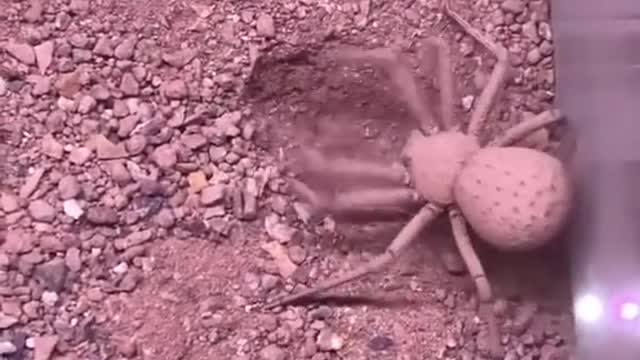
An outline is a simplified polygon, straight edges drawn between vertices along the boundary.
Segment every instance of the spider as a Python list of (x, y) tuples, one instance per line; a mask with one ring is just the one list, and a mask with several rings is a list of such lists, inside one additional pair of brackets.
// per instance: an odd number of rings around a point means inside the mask
[[(435, 37), (424, 40), (435, 46), (438, 56), (437, 75), (440, 86), (440, 119), (436, 119), (423, 103), (414, 77), (397, 52), (389, 48), (343, 50), (337, 55), (339, 59), (372, 62), (385, 69), (414, 117), (419, 120), (420, 130), (412, 131), (402, 151), (402, 163), (386, 164), (338, 157), (331, 160), (319, 151), (308, 148), (303, 151), (309, 172), (316, 178), (353, 179), (362, 183), (378, 182), (377, 186), (363, 189), (322, 194), (301, 181), (291, 179), (292, 190), (305, 199), (321, 214), (341, 215), (371, 213), (379, 215), (417, 211), (382, 253), (364, 265), (338, 277), (329, 279), (312, 288), (274, 300), (265, 306), (271, 308), (292, 303), (382, 269), (389, 264), (418, 237), (419, 233), (443, 214), (448, 214), (456, 246), (476, 287), (479, 300), (479, 312), (488, 323), (491, 354), (498, 356), (502, 353), (499, 330), (492, 308), (492, 288), (471, 242), (466, 223), (484, 240), (493, 246), (506, 251), (525, 251), (544, 245), (557, 235), (567, 220), (572, 200), (572, 188), (566, 168), (560, 160), (545, 152), (512, 145), (530, 133), (560, 120), (562, 115), (556, 110), (549, 110), (525, 120), (483, 145), (480, 136), (490, 109), (500, 89), (505, 83), (510, 69), (507, 50), (486, 37), (450, 8), (446, 0), (443, 9), (465, 32), (495, 55), (497, 62), (473, 109), (466, 131), (454, 123), (453, 100), (453, 75), (448, 45)], [(434, 123), (440, 132), (429, 135)]]

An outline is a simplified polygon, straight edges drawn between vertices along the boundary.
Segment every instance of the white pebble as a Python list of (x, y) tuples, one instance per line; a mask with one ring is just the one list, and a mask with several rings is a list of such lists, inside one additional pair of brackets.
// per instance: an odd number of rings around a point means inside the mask
[(113, 271), (118, 274), (123, 274), (127, 272), (128, 271), (128, 267), (127, 263), (123, 262), (122, 262), (113, 268)]
[(57, 302), (59, 298), (58, 294), (56, 292), (48, 291), (44, 291), (42, 295), (41, 299), (44, 304), (48, 306), (54, 306)]
[(79, 202), (75, 199), (71, 199), (64, 201), (63, 205), (64, 213), (68, 216), (76, 220), (80, 218), (84, 213), (84, 211), (81, 206)]
[(473, 95), (468, 95), (462, 98), (462, 106), (465, 111), (470, 111), (473, 105), (475, 99)]

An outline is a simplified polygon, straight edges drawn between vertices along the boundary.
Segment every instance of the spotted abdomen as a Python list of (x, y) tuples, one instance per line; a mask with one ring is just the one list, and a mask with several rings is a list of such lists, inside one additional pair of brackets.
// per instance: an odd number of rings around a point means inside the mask
[(566, 222), (570, 210), (572, 193), (571, 182), (564, 166), (559, 160), (543, 152), (526, 148), (514, 147), (488, 147), (479, 151), (469, 158), (459, 174), (454, 187), (454, 198), (470, 225), (480, 237), (497, 248), (505, 250), (528, 250), (542, 245), (556, 236)]

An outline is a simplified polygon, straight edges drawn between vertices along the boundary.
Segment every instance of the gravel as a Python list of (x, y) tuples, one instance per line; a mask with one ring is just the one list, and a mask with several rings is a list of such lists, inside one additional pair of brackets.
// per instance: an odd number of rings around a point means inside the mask
[[(58, 360), (161, 357), (165, 352), (184, 359), (297, 359), (368, 358), (419, 359), (413, 354), (436, 354), (439, 359), (484, 359), (486, 347), (484, 326), (475, 319), (474, 292), (456, 282), (465, 272), (455, 256), (444, 257), (444, 265), (412, 263), (413, 275), (397, 275), (392, 271), (366, 281), (380, 283), (374, 297), (398, 297), (420, 305), (336, 306), (332, 303), (262, 312), (256, 305), (266, 298), (314, 284), (320, 279), (355, 266), (374, 252), (375, 229), (364, 224), (339, 228), (330, 218), (316, 223), (309, 208), (289, 196), (281, 154), (302, 139), (292, 132), (294, 122), (308, 121), (323, 111), (340, 109), (323, 101), (334, 98), (345, 99), (350, 108), (370, 109), (360, 134), (383, 147), (392, 137), (369, 136), (387, 131), (371, 118), (403, 118), (402, 113), (374, 111), (379, 104), (393, 110), (401, 106), (387, 103), (389, 96), (371, 95), (380, 83), (369, 70), (352, 69), (349, 74), (363, 83), (350, 89), (315, 54), (318, 49), (331, 46), (333, 41), (371, 46), (392, 43), (411, 53), (430, 29), (443, 29), (435, 1), (388, 3), (370, 0), (347, 3), (332, 1), (218, 2), (214, 4), (71, 0), (35, 1), (7, 3), (0, 17), (0, 29), (8, 40), (0, 45), (0, 155), (7, 160), (0, 168), (0, 356), (9, 359)], [(539, 112), (553, 100), (553, 42), (546, 1), (479, 1), (461, 14), (511, 49), (517, 69), (506, 101), (492, 126), (502, 129), (524, 112)], [(496, 306), (505, 334), (506, 359), (551, 359), (570, 345), (570, 335), (553, 324), (570, 323), (564, 316), (557, 320), (533, 303), (500, 299)], [(488, 75), (487, 53), (450, 25), (439, 34), (453, 45), (461, 111), (470, 111)], [(340, 251), (341, 238), (365, 238), (365, 247)], [(362, 294), (364, 285), (352, 284), (355, 293)]]

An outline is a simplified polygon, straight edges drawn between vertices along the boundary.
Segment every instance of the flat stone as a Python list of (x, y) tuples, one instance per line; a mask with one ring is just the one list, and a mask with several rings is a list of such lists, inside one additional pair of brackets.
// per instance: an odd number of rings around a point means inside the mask
[(67, 269), (64, 260), (59, 258), (56, 258), (45, 263), (38, 265), (34, 271), (34, 277), (40, 281), (41, 283), (47, 290), (59, 292), (63, 289), (67, 275)]
[(92, 150), (86, 147), (74, 147), (70, 152), (69, 157), (69, 161), (77, 165), (82, 165), (86, 163), (90, 158), (92, 154)]
[(113, 143), (103, 135), (95, 135), (91, 141), (92, 145), (95, 146), (97, 157), (98, 159), (102, 160), (119, 159), (129, 157), (124, 143), (120, 143), (116, 144)]
[(56, 217), (57, 212), (55, 208), (47, 202), (41, 199), (37, 199), (30, 202), (28, 209), (29, 213), (34, 220), (48, 223), (52, 222)]
[(38, 168), (27, 178), (24, 184), (21, 188), (19, 194), (19, 198), (28, 198), (35, 191), (39, 184), (46, 170), (43, 168)]
[(186, 98), (188, 94), (188, 89), (186, 84), (182, 79), (178, 79), (167, 82), (163, 86), (163, 92), (165, 96), (169, 99), (177, 99), (177, 100)]
[(162, 57), (163, 61), (176, 68), (181, 68), (190, 63), (198, 54), (198, 50), (189, 48), (184, 49), (173, 52), (163, 54)]
[(60, 179), (58, 183), (58, 195), (62, 200), (66, 200), (71, 199), (76, 197), (80, 194), (81, 190), (80, 184), (75, 176), (71, 175), (67, 175)]
[(15, 325), (19, 322), (18, 318), (4, 314), (0, 312), (0, 330), (3, 330), (8, 329)]
[(105, 206), (96, 206), (89, 209), (87, 213), (87, 220), (91, 223), (95, 225), (114, 225), (118, 223), (118, 216), (117, 211), (113, 209)]
[(14, 229), (7, 231), (4, 243), (1, 247), (4, 251), (10, 254), (23, 254), (27, 253), (31, 251), (35, 248), (37, 241), (37, 237), (33, 234), (24, 230), (20, 229)]
[(256, 23), (256, 28), (259, 35), (270, 38), (275, 36), (275, 26), (273, 18), (270, 14), (263, 13), (258, 16)]
[(201, 197), (200, 198), (202, 205), (207, 206), (214, 205), (219, 203), (224, 200), (225, 195), (226, 191), (226, 186), (221, 184), (216, 184), (218, 185), (209, 186), (203, 189), (201, 193)]
[(34, 339), (34, 360), (50, 360), (59, 340), (59, 337), (54, 335), (50, 335), (46, 336), (39, 336)]
[(13, 41), (9, 41), (4, 47), (7, 52), (16, 59), (21, 62), (27, 65), (36, 65), (36, 56), (33, 48), (31, 45), (24, 43), (18, 43)]
[(177, 154), (175, 150), (171, 145), (164, 144), (156, 148), (152, 154), (152, 159), (161, 169), (168, 170), (172, 169), (176, 165), (177, 161)]
[(34, 47), (35, 56), (40, 74), (44, 75), (51, 64), (52, 63), (53, 55), (55, 48), (55, 43), (52, 41), (46, 41)]
[(16, 211), (19, 210), (20, 206), (18, 199), (15, 195), (4, 192), (0, 194), (0, 209), (6, 213), (11, 213)]
[(128, 72), (123, 75), (121, 80), (120, 89), (125, 95), (130, 96), (135, 96), (139, 95), (140, 91), (140, 86), (133, 74)]

